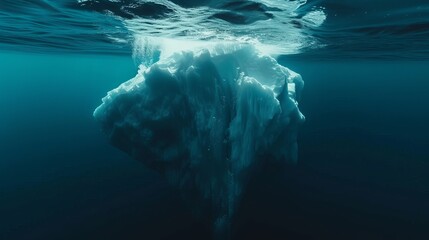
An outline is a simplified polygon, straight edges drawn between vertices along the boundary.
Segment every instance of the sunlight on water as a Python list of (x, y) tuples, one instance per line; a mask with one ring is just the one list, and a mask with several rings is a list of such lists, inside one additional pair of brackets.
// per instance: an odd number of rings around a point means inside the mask
[(156, 240), (175, 239), (200, 240), (204, 239), (237, 240), (322, 239), (429, 239), (429, 163), (429, 94), (429, 1), (423, 0), (110, 0), (0, 0), (0, 11), (0, 133), (0, 240), (43, 239), (140, 239)]
[[(221, 4), (220, 7), (210, 7), (206, 6), (193, 8), (183, 8), (175, 4), (168, 1), (160, 1), (173, 11), (164, 18), (160, 19), (134, 18), (124, 20), (126, 28), (138, 39), (149, 36), (153, 37), (172, 38), (176, 40), (190, 40), (194, 46), (198, 41), (200, 45), (206, 44), (210, 45), (214, 42), (236, 42), (240, 44), (246, 43), (256, 45), (265, 52), (274, 55), (297, 53), (303, 48), (312, 46), (317, 47), (316, 40), (307, 34), (304, 29), (295, 27), (290, 21), (299, 15), (295, 12), (306, 1), (296, 1), (292, 2), (278, 1), (263, 1), (250, 3), (236, 4)], [(309, 12), (302, 17), (302, 25), (309, 25), (312, 27), (318, 27), (324, 23), (326, 17), (322, 9)], [(182, 41), (181, 44), (175, 44), (175, 48), (188, 48), (189, 45)]]
[(427, 59), (429, 55), (428, 38), (429, 6), (426, 0), (398, 1), (379, 0), (375, 3), (364, 1), (317, 0), (313, 1), (298, 0), (245, 0), (241, 1), (219, 0), (162, 0), (158, 1), (128, 0), (86, 0), (36, 1), (28, 0), (24, 2), (9, 0), (4, 0), (0, 6), (0, 49), (19, 49), (28, 51), (47, 52), (64, 51), (78, 53), (131, 54), (135, 43), (144, 37), (169, 38), (191, 41), (204, 41), (209, 45), (213, 42), (226, 42), (237, 41), (240, 45), (244, 42), (254, 45), (258, 45), (261, 50), (274, 56), (281, 55), (290, 55), (308, 58), (384, 58)]

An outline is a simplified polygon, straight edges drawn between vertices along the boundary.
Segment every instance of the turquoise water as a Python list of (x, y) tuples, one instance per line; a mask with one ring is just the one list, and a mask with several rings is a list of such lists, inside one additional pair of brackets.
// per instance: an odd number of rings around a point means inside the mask
[[(422, 107), (429, 103), (427, 95), (429, 73), (424, 62), (391, 61), (305, 62), (295, 61), (287, 64), (303, 74), (307, 84), (300, 107), (307, 118), (299, 137), (300, 148), (298, 165), (281, 173), (270, 170), (275, 177), (259, 176), (253, 180), (237, 214), (236, 240), (263, 236), (269, 239), (298, 238), (359, 237), (407, 239), (410, 235), (418, 239), (427, 234), (426, 225), (428, 218), (429, 180), (427, 174), (429, 153), (426, 144), (429, 140), (427, 122), (429, 115), (427, 108)], [(172, 239), (178, 236), (197, 239), (210, 237), (209, 230), (194, 219), (187, 206), (182, 203), (177, 190), (168, 186), (163, 178), (109, 145), (92, 117), (92, 111), (99, 103), (104, 93), (135, 73), (136, 67), (131, 57), (116, 57), (101, 55), (52, 55), (9, 52), (0, 55), (5, 65), (0, 75), (3, 92), (1, 99), (1, 165), (0, 170), (2, 239), (142, 239)]]
[[(289, 38), (285, 35), (280, 38), (261, 37), (258, 41), (281, 51), (278, 62), (303, 75), (305, 87), (298, 106), (307, 118), (298, 135), (299, 151), (297, 164), (284, 169), (268, 166), (250, 180), (232, 225), (232, 239), (427, 239), (429, 216), (429, 107), (429, 90), (427, 6), (426, 1), (372, 3), (368, 0), (358, 4), (347, 1), (302, 1), (295, 16), (287, 18), (274, 11), (277, 20), (290, 23), (286, 27), (294, 36), (289, 45), (282, 41)], [(150, 28), (138, 31), (124, 22), (146, 13), (118, 8), (112, 3), (90, 9), (73, 1), (52, 2), (48, 1), (4, 1), (0, 7), (0, 144), (0, 239), (211, 239), (210, 223), (196, 217), (181, 196), (181, 192), (172, 186), (158, 173), (111, 146), (92, 115), (105, 93), (128, 79), (134, 77), (142, 60), (147, 54), (135, 50), (137, 36), (149, 34)], [(239, 25), (233, 15), (226, 15), (233, 26), (228, 36), (241, 37), (251, 31), (257, 34), (264, 20), (259, 10), (255, 10)], [(327, 18), (321, 26), (308, 24), (303, 16), (322, 9)], [(159, 33), (151, 32), (156, 37), (180, 38), (196, 40), (194, 34), (176, 35), (177, 31), (158, 29)], [(186, 8), (190, 5), (213, 6), (214, 1), (196, 3), (176, 1)], [(208, 23), (214, 27), (225, 27), (224, 17)], [(208, 36), (218, 42), (227, 36)], [(151, 25), (163, 17), (151, 17)], [(122, 1), (125, 7), (133, 1)], [(281, 7), (283, 14), (290, 7)], [(291, 44), (299, 39), (300, 45)]]

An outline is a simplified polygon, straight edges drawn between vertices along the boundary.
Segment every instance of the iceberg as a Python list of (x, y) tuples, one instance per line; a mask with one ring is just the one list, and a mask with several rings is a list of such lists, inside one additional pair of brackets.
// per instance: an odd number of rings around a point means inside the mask
[(297, 161), (297, 131), (304, 119), (298, 107), (298, 100), (304, 84), (300, 75), (279, 64), (275, 59), (262, 53), (250, 45), (231, 48), (218, 46), (207, 49), (177, 51), (146, 67), (142, 65), (137, 75), (109, 92), (102, 100), (102, 104), (94, 111), (94, 116), (110, 140), (111, 144), (165, 176), (169, 182), (180, 189), (184, 198), (198, 214), (211, 218), (215, 239), (227, 239), (230, 233), (231, 222), (236, 208), (248, 181), (254, 171), (264, 164), (291, 162)]

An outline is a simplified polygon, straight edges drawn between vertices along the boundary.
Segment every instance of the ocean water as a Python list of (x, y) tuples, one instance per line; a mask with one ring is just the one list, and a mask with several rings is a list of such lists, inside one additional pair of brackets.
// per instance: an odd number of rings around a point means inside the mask
[(169, 53), (211, 47), (215, 44), (251, 45), (302, 76), (305, 86), (299, 100), (299, 110), (307, 117), (298, 134), (298, 163), (281, 167), (267, 163), (249, 179), (231, 223), (231, 239), (427, 239), (429, 219), (429, 103), (429, 6), (427, 1), (338, 1), (334, 0), (298, 1), (155, 1), (46, 1), (36, 0), (16, 1), (2, 0), (0, 9), (0, 239), (213, 239), (211, 221), (193, 214), (193, 207), (183, 198), (181, 189), (173, 186), (159, 173), (112, 146), (99, 124), (93, 117), (93, 112), (107, 92), (136, 75), (141, 66), (149, 66)]

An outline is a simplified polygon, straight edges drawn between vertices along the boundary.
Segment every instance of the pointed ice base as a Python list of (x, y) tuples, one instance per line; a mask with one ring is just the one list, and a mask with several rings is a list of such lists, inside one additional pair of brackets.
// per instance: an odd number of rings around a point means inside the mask
[(109, 92), (94, 114), (113, 145), (129, 154), (134, 158), (157, 170), (167, 178), (170, 183), (180, 188), (186, 201), (190, 202), (197, 212), (211, 216), (216, 239), (228, 239), (232, 217), (244, 188), (253, 170), (265, 161), (266, 156), (282, 161), (296, 161), (297, 151), (296, 136), (299, 125), (304, 121), (304, 117), (298, 109), (296, 99), (303, 87), (303, 81), (299, 75), (278, 64), (275, 59), (261, 54), (253, 48), (249, 46), (233, 50), (218, 48), (208, 51), (176, 53), (140, 71), (137, 76)]

